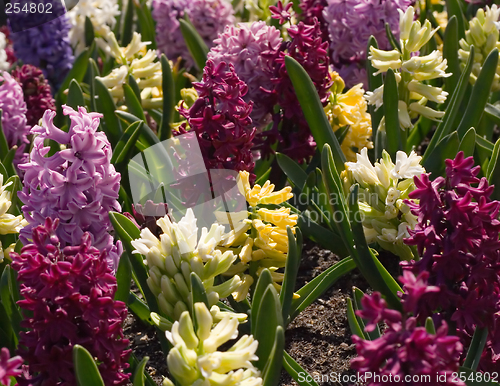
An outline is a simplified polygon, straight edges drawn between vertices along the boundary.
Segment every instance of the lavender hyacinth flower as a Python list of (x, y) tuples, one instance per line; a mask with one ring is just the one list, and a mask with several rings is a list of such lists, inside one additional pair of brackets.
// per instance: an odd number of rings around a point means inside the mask
[(157, 42), (158, 50), (163, 53), (171, 60), (175, 61), (179, 57), (183, 58), (186, 62), (186, 67), (190, 68), (195, 64), (189, 52), (180, 29), (179, 19), (187, 15), (195, 28), (209, 48), (213, 47), (213, 42), (217, 38), (218, 34), (223, 32), (226, 25), (233, 24), (235, 20), (234, 15), (234, 11), (230, 2), (226, 0), (153, 0), (152, 5), (152, 15), (156, 22)]
[(0, 78), (0, 108), (2, 111), (2, 119), (1, 117), (2, 128), (9, 147), (18, 146), (14, 162), (16, 165), (21, 162), (24, 149), (28, 141), (27, 136), (30, 127), (27, 124), (27, 116), (26, 118), (27, 109), (22, 88), (17, 81), (6, 72), (2, 72)]
[[(11, 13), (9, 20), (11, 32), (11, 38), (14, 44), (15, 55), (25, 64), (31, 64), (42, 69), (44, 75), (55, 89), (59, 87), (71, 68), (74, 60), (69, 38), (70, 22), (60, 1), (54, 0), (42, 0), (37, 3), (43, 4), (48, 10), (51, 5), (52, 13), (33, 13), (27, 12)], [(22, 10), (24, 6), (30, 7), (31, 0), (19, 0), (18, 4)], [(57, 14), (62, 16), (54, 18)]]
[(331, 56), (335, 69), (345, 81), (348, 88), (362, 82), (366, 88), (367, 81), (365, 67), (367, 43), (371, 35), (376, 38), (380, 49), (390, 49), (385, 29), (385, 23), (389, 23), (392, 32), (397, 38), (399, 34), (399, 16), (398, 9), (405, 10), (412, 4), (412, 0), (327, 0), (328, 5), (323, 11), (324, 20), (328, 23)]
[(242, 23), (237, 26), (226, 26), (225, 31), (214, 41), (215, 45), (208, 54), (207, 58), (213, 61), (216, 66), (222, 62), (233, 65), (236, 75), (248, 85), (248, 92), (244, 97), (245, 102), (254, 101), (251, 117), (256, 127), (261, 128), (267, 125), (271, 120), (271, 114), (274, 104), (271, 100), (273, 97), (267, 89), (272, 88), (272, 81), (274, 69), (274, 61), (278, 54), (282, 41), (279, 30), (272, 26), (267, 26), (264, 21), (249, 23)]
[[(63, 113), (70, 117), (71, 123), (67, 133), (52, 124), (56, 112), (47, 109), (42, 119), (42, 126), (35, 126), (31, 131), (35, 136), (29, 162), (18, 166), (21, 170), (25, 171), (23, 191), (18, 195), (24, 204), (23, 212), (29, 224), (21, 233), (20, 237), (24, 244), (28, 244), (33, 228), (44, 223), (46, 218), (60, 219), (60, 225), (56, 230), (62, 246), (79, 245), (84, 232), (90, 232), (93, 246), (108, 253), (111, 267), (116, 268), (122, 249), (121, 243), (113, 244), (113, 237), (107, 232), (112, 228), (108, 216), (109, 211), (120, 211), (121, 207), (117, 200), (121, 176), (115, 170), (110, 161), (112, 155), (111, 146), (105, 134), (97, 131), (101, 114), (88, 112), (81, 106), (77, 112), (68, 106), (63, 106)], [(45, 139), (50, 139), (62, 145), (63, 149), (48, 157), (50, 147), (44, 145)]]

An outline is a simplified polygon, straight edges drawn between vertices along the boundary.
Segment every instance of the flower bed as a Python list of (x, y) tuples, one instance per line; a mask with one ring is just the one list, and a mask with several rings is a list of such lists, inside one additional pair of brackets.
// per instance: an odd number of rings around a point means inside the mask
[(0, 385), (154, 386), (263, 385), (499, 385), (500, 377), (500, 189), (498, 125), (500, 121), (500, 8), (488, 1), (450, 0), (320, 0), (280, 1), (226, 0), (80, 1), (72, 5), (55, 0), (17, 0), (6, 5), (7, 25), (0, 29)]

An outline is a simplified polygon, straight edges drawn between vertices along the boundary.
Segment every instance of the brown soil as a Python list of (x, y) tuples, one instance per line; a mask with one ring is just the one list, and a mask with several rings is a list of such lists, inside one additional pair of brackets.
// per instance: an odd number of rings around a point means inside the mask
[[(340, 375), (355, 374), (350, 368), (350, 361), (356, 354), (355, 346), (351, 340), (351, 335), (346, 316), (346, 299), (352, 296), (352, 287), (356, 286), (365, 292), (369, 291), (368, 285), (362, 276), (355, 270), (338, 281), (325, 293), (291, 322), (286, 331), (286, 350), (312, 377), (319, 377), (333, 374)], [(148, 355), (150, 359), (146, 368), (157, 384), (161, 385), (162, 376), (168, 375), (166, 359), (156, 338), (154, 328), (145, 326), (130, 314), (125, 323), (125, 333), (131, 342), (131, 348), (139, 360)], [(304, 247), (296, 288), (298, 289), (332, 265), (339, 261), (339, 257), (334, 254), (311, 243), (307, 243)], [(397, 277), (398, 269), (397, 256), (379, 256), (384, 265)], [(298, 385), (284, 369), (279, 384), (285, 386)], [(321, 386), (334, 383), (328, 383), (324, 377), (325, 382), (317, 382)]]

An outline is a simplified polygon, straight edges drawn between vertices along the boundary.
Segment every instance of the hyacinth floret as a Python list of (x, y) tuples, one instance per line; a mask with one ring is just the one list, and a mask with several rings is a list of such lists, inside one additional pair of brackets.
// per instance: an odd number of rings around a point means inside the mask
[(20, 254), (12, 253), (12, 268), (17, 271), (20, 284), (20, 292), (23, 298), (17, 304), (27, 312), (21, 326), (27, 330), (20, 333), (20, 353), (28, 363), (30, 373), (33, 377), (29, 384), (76, 384), (72, 355), (73, 345), (78, 344), (86, 348), (97, 361), (100, 373), (107, 385), (126, 385), (130, 375), (123, 372), (128, 368), (128, 340), (123, 336), (122, 325), (127, 313), (126, 305), (122, 302), (113, 300), (117, 287), (116, 280), (106, 262), (106, 251), (100, 251), (91, 245), (91, 235), (85, 232), (79, 243), (63, 248), (57, 235), (59, 219), (53, 220), (48, 217), (44, 223), (33, 229), (32, 239), (33, 243), (23, 247)]
[(498, 238), (500, 227), (498, 216), (500, 209), (500, 202), (490, 200), (493, 189), (484, 178), (478, 179), (479, 166), (475, 167), (473, 157), (464, 158), (463, 152), (459, 152), (454, 160), (446, 160), (446, 178), (440, 177), (431, 182), (428, 174), (424, 174), (419, 178), (415, 177), (415, 189), (408, 198), (420, 200), (407, 202), (418, 221), (405, 243), (417, 246), (421, 259), (403, 267), (417, 274), (427, 271), (430, 273), (429, 284), (440, 288), (440, 292), (428, 299), (425, 307), (421, 307), (416, 314), (421, 320), (428, 317), (433, 310), (440, 310), (437, 317), (456, 323), (457, 333), (466, 348), (476, 328), (488, 328), (489, 335), (479, 368), (487, 371), (500, 363), (500, 348), (498, 343), (500, 315), (500, 242)]
[(232, 64), (227, 65), (224, 61), (215, 66), (213, 60), (208, 60), (204, 70), (202, 81), (193, 84), (198, 94), (198, 98), (189, 109), (182, 107), (178, 111), (188, 122), (181, 125), (174, 135), (184, 134), (188, 131), (194, 131), (198, 139), (205, 164), (207, 170), (214, 169), (222, 169), (253, 172), (254, 164), (252, 150), (252, 142), (256, 130), (252, 123), (250, 116), (252, 109), (252, 102), (246, 103), (243, 98), (248, 90), (247, 84), (239, 79)]
[(389, 309), (385, 301), (378, 292), (365, 296), (361, 299), (362, 309), (357, 311), (357, 315), (367, 320), (366, 332), (373, 331), (378, 323), (385, 322), (387, 327), (381, 337), (371, 340), (366, 340), (354, 334), (351, 338), (356, 345), (357, 357), (351, 360), (351, 367), (362, 375), (370, 372), (373, 378), (367, 381), (366, 386), (378, 386), (395, 385), (403, 383), (409, 384), (405, 377), (409, 376), (420, 381), (413, 381), (411, 385), (455, 385), (466, 386), (461, 380), (453, 380), (452, 373), (458, 371), (459, 365), (459, 359), (463, 349), (458, 337), (454, 336), (448, 336), (448, 326), (444, 321), (434, 334), (428, 333), (424, 327), (418, 326), (416, 317), (407, 317), (409, 306), (419, 301), (420, 297), (426, 293), (434, 293), (438, 289), (425, 286), (425, 275), (415, 278), (413, 274), (408, 273), (400, 279), (405, 285), (406, 292), (403, 296), (404, 315), (398, 311)]
[(214, 45), (214, 41), (220, 33), (224, 31), (225, 26), (235, 24), (234, 11), (230, 2), (225, 0), (152, 0), (152, 15), (156, 22), (157, 40), (157, 44), (159, 52), (164, 53), (170, 60), (175, 61), (180, 57), (186, 61), (186, 68), (190, 68), (195, 64), (186, 45), (180, 27), (179, 19), (188, 16), (191, 22), (209, 49)]
[(311, 157), (314, 153), (316, 146), (294, 90), (292, 83), (285, 66), (285, 57), (290, 56), (299, 62), (311, 78), (323, 105), (327, 105), (331, 80), (329, 71), (328, 44), (322, 40), (318, 21), (313, 25), (307, 25), (302, 22), (287, 29), (291, 40), (283, 43), (278, 56), (275, 60), (272, 94), (276, 96), (276, 101), (281, 108), (281, 112), (274, 116), (272, 129), (259, 133), (256, 137), (256, 148), (260, 150), (264, 158), (273, 152), (271, 147), (275, 142), (279, 141), (278, 150), (292, 158), (301, 162)]
[[(178, 321), (174, 323), (172, 329), (165, 334), (173, 347), (168, 353), (167, 362), (171, 373), (181, 386), (202, 385), (255, 386), (262, 386), (262, 381), (259, 370), (250, 362), (258, 359), (255, 353), (259, 343), (250, 335), (243, 335), (226, 351), (218, 351), (219, 347), (238, 337), (238, 330), (239, 320), (228, 312), (214, 327), (214, 318), (204, 303), (195, 303), (193, 313), (195, 317), (186, 311), (182, 313)], [(172, 382), (167, 380), (163, 385), (172, 386)], [(196, 319), (196, 327), (192, 321)]]
[(367, 148), (363, 148), (357, 156), (357, 162), (346, 162), (346, 170), (341, 173), (344, 184), (344, 190), (347, 195), (353, 184), (359, 184), (359, 207), (364, 216), (362, 220), (365, 237), (368, 243), (377, 242), (381, 247), (394, 253), (404, 260), (413, 258), (414, 254), (408, 246), (404, 244), (404, 239), (409, 236), (408, 229), (413, 229), (417, 220), (416, 216), (410, 213), (410, 207), (404, 201), (415, 188), (413, 177), (418, 176), (425, 172), (424, 168), (420, 165), (421, 158), (413, 151), (408, 155), (402, 151), (397, 151), (395, 163), (384, 149), (381, 159), (373, 165), (368, 157)]
[(365, 68), (366, 50), (370, 36), (373, 35), (377, 40), (380, 49), (390, 49), (385, 28), (387, 22), (396, 39), (399, 35), (399, 10), (405, 11), (412, 4), (412, 0), (327, 0), (327, 5), (323, 11), (323, 17), (328, 26), (330, 46), (330, 50), (332, 57), (332, 63), (335, 69), (346, 82), (348, 88), (362, 82), (367, 89), (367, 77)]
[[(61, 1), (47, 0), (40, 0), (38, 3), (42, 4), (46, 7), (51, 4), (52, 13), (29, 13), (24, 12), (14, 13), (9, 17), (11, 28), (14, 26), (21, 26), (26, 29), (10, 34), (14, 45), (15, 55), (25, 64), (31, 64), (42, 69), (45, 76), (49, 81), (53, 87), (57, 90), (72, 67), (74, 58), (68, 35), (71, 27), (69, 20)], [(20, 0), (18, 3), (21, 9), (25, 6), (30, 7), (31, 0)], [(54, 16), (62, 15), (58, 17)]]
[(106, 36), (115, 27), (116, 21), (116, 16), (120, 15), (119, 7), (117, 0), (78, 0), (77, 4), (68, 12), (71, 28), (69, 34), (69, 38), (71, 45), (74, 49), (77, 56), (86, 48), (85, 39), (85, 22), (87, 17), (90, 19), (96, 36), (101, 37)]
[(27, 109), (22, 89), (18, 82), (8, 73), (4, 71), (0, 77), (0, 108), (2, 111), (2, 119), (1, 117), (2, 128), (9, 148), (13, 148), (14, 146), (18, 146), (14, 162), (16, 165), (23, 161), (23, 153), (24, 149), (29, 142), (27, 138), (30, 127), (27, 123)]
[(22, 67), (12, 70), (11, 76), (21, 85), (23, 91), (27, 109), (26, 115), (28, 127), (32, 127), (38, 124), (43, 115), (46, 110), (56, 110), (55, 101), (52, 95), (50, 86), (43, 75), (42, 71), (39, 68), (25, 63)]
[(240, 276), (235, 275), (229, 280), (219, 285), (215, 285), (215, 277), (227, 271), (236, 258), (232, 251), (223, 252), (214, 248), (220, 243), (224, 233), (224, 226), (214, 223), (210, 229), (203, 228), (200, 236), (198, 237), (197, 219), (190, 207), (183, 218), (178, 222), (172, 222), (167, 214), (156, 222), (163, 232), (158, 238), (147, 228), (141, 229), (141, 238), (132, 241), (132, 246), (137, 250), (133, 251), (145, 256), (149, 274), (147, 281), (149, 287), (158, 300), (159, 307), (163, 315), (173, 321), (178, 320), (184, 311), (188, 311), (192, 300), (191, 289), (191, 272), (196, 273), (205, 287), (210, 308), (216, 304), (220, 298), (225, 298), (238, 289), (241, 284)]
[(248, 85), (248, 93), (242, 98), (248, 103), (253, 100), (254, 105), (250, 115), (256, 127), (261, 128), (267, 125), (271, 120), (272, 109), (275, 102), (274, 98), (269, 92), (273, 75), (274, 62), (282, 43), (279, 30), (272, 26), (267, 26), (265, 22), (260, 21), (249, 23), (241, 23), (237, 26), (227, 25), (224, 31), (214, 42), (214, 46), (206, 56), (217, 65), (223, 62), (233, 65), (237, 76)]
[(324, 8), (328, 6), (327, 0), (301, 0), (299, 5), (302, 11), (298, 16), (299, 21), (302, 21), (306, 24), (310, 25), (314, 25), (315, 19), (319, 22), (322, 33), (322, 41), (329, 41), (329, 33), (328, 29), (329, 23), (325, 20), (323, 12)]
[[(100, 250), (106, 250), (111, 266), (116, 268), (121, 252), (121, 243), (113, 244), (113, 237), (107, 232), (112, 228), (107, 214), (111, 211), (120, 211), (121, 207), (117, 200), (120, 183), (120, 174), (116, 172), (110, 161), (112, 155), (111, 146), (105, 134), (99, 131), (99, 119), (103, 115), (96, 113), (88, 113), (84, 107), (79, 107), (78, 112), (67, 106), (63, 106), (63, 111), (71, 121), (68, 132), (62, 131), (52, 123), (56, 112), (47, 110), (42, 119), (42, 125), (34, 127), (31, 131), (35, 136), (29, 162), (18, 167), (25, 172), (23, 191), (17, 195), (25, 205), (21, 208), (29, 224), (22, 232), (20, 236), (24, 243), (28, 242), (32, 231), (35, 227), (45, 222), (45, 218), (61, 219), (57, 232), (62, 246), (78, 244), (85, 231), (90, 233), (93, 245)], [(64, 149), (48, 156), (50, 148), (43, 143), (48, 138), (60, 144)]]
[(11, 386), (11, 377), (16, 377), (22, 374), (21, 366), (24, 361), (20, 356), (11, 357), (8, 348), (2, 347), (0, 353), (0, 384), (4, 386)]

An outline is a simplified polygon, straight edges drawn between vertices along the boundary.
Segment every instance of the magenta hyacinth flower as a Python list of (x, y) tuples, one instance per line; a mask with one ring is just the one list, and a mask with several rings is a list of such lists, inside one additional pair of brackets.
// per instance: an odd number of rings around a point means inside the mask
[(43, 225), (35, 227), (32, 234), (33, 243), (22, 248), (21, 254), (11, 253), (13, 269), (17, 270), (22, 298), (17, 304), (27, 312), (21, 326), (27, 330), (20, 333), (19, 352), (27, 362), (32, 379), (26, 382), (35, 385), (76, 385), (72, 355), (73, 345), (78, 344), (86, 348), (96, 360), (101, 375), (106, 385), (126, 385), (130, 375), (123, 372), (129, 367), (127, 360), (130, 350), (127, 350), (128, 341), (123, 335), (122, 326), (127, 313), (126, 305), (120, 301), (115, 301), (114, 297), (117, 287), (116, 280), (106, 262), (106, 250), (100, 251), (91, 245), (91, 235), (87, 232), (83, 234), (81, 240), (72, 246), (62, 247), (57, 232), (59, 219), (53, 220), (47, 218)]
[(298, 15), (299, 20), (309, 25), (314, 25), (314, 18), (319, 22), (322, 33), (322, 41), (329, 41), (328, 24), (324, 18), (323, 12), (324, 8), (328, 6), (327, 0), (300, 0), (300, 7), (302, 11), (300, 15)]
[[(404, 384), (419, 385), (457, 385), (466, 386), (459, 379), (457, 384), (451, 375), (459, 369), (459, 359), (464, 349), (457, 336), (448, 336), (448, 326), (444, 321), (437, 330), (436, 334), (432, 334), (426, 331), (425, 327), (418, 326), (417, 317), (407, 317), (412, 307), (419, 302), (424, 295), (436, 293), (440, 290), (436, 287), (428, 286), (426, 280), (428, 275), (424, 274), (416, 278), (411, 272), (405, 272), (404, 276), (400, 278), (405, 290), (402, 301), (404, 313), (394, 310), (388, 309), (385, 301), (378, 292), (362, 297), (362, 309), (356, 314), (369, 322), (364, 329), (368, 332), (373, 331), (378, 323), (385, 322), (387, 327), (381, 337), (373, 340), (366, 340), (353, 334), (352, 339), (355, 344), (358, 356), (351, 360), (351, 367), (361, 375), (372, 373), (372, 378), (367, 380), (366, 386), (380, 386)], [(415, 376), (422, 381), (409, 383), (408, 380)]]
[[(23, 213), (29, 224), (20, 232), (20, 237), (24, 244), (28, 242), (35, 227), (44, 223), (47, 216), (53, 219), (60, 218), (60, 223), (57, 232), (62, 247), (69, 245), (78, 245), (84, 233), (89, 232), (94, 247), (106, 251), (111, 267), (116, 268), (122, 249), (120, 241), (114, 246), (113, 238), (108, 232), (112, 229), (108, 216), (109, 211), (120, 211), (121, 207), (117, 200), (120, 186), (120, 176), (110, 162), (112, 154), (111, 146), (105, 134), (97, 131), (102, 114), (88, 112), (81, 106), (77, 112), (68, 106), (63, 106), (63, 113), (69, 117), (71, 122), (68, 132), (62, 131), (52, 123), (56, 113), (50, 110), (46, 111), (42, 119), (42, 126), (35, 126), (31, 131), (35, 136), (29, 162), (18, 167), (25, 172), (23, 191), (18, 194), (24, 204)], [(57, 151), (49, 157), (50, 148), (44, 144), (45, 139), (50, 139), (64, 146), (64, 150)]]
[(7, 386), (11, 386), (11, 377), (16, 377), (22, 374), (22, 370), (20, 368), (24, 361), (20, 356), (10, 357), (9, 349), (2, 347), (0, 353), (0, 384)]
[(463, 152), (459, 152), (454, 160), (446, 160), (446, 178), (440, 177), (431, 182), (427, 173), (415, 178), (416, 190), (410, 193), (409, 197), (418, 201), (407, 201), (414, 215), (418, 216), (418, 223), (405, 241), (408, 245), (416, 245), (422, 259), (402, 266), (416, 274), (429, 271), (428, 283), (439, 288), (440, 292), (429, 297), (412, 311), (422, 321), (436, 310), (440, 310), (434, 317), (453, 322), (462, 343), (467, 347), (476, 328), (488, 327), (489, 336), (479, 367), (486, 372), (500, 366), (500, 261), (499, 220), (500, 202), (490, 200), (493, 189), (484, 177), (480, 179), (476, 177), (479, 172), (479, 166), (475, 167), (473, 157), (464, 158)]
[(217, 38), (218, 34), (223, 32), (226, 25), (235, 24), (234, 11), (230, 2), (226, 0), (153, 0), (152, 5), (152, 15), (156, 22), (156, 39), (159, 52), (163, 53), (171, 60), (175, 62), (179, 56), (186, 61), (186, 67), (190, 68), (195, 64), (187, 47), (180, 29), (179, 19), (187, 15), (195, 28), (205, 42), (209, 49), (214, 45), (213, 41)]
[(52, 95), (50, 85), (43, 75), (42, 71), (39, 68), (25, 63), (22, 67), (14, 69), (11, 74), (14, 79), (21, 85), (24, 94), (24, 98), (27, 108), (26, 116), (29, 127), (36, 126), (46, 110), (56, 110), (55, 101)]
[[(216, 66), (211, 60), (208, 60), (204, 70), (202, 81), (192, 84), (198, 93), (199, 97), (189, 109), (181, 108), (178, 112), (187, 119), (191, 130), (196, 132), (207, 170), (214, 169), (223, 169), (252, 172), (254, 167), (252, 151), (252, 142), (255, 132), (250, 115), (252, 108), (252, 103), (246, 103), (243, 98), (247, 92), (247, 86), (236, 74), (233, 66), (222, 62)], [(186, 126), (182, 125), (176, 134), (186, 133)]]
[(328, 5), (323, 9), (323, 17), (328, 26), (331, 58), (335, 69), (344, 80), (348, 89), (361, 81), (366, 89), (367, 81), (365, 68), (367, 44), (372, 34), (377, 40), (379, 48), (387, 50), (390, 46), (385, 29), (385, 23), (389, 23), (392, 32), (397, 38), (399, 34), (399, 16), (398, 9), (404, 11), (412, 4), (412, 0), (327, 0)]
[(2, 129), (6, 138), (9, 148), (18, 146), (14, 162), (16, 165), (24, 161), (23, 156), (23, 150), (28, 142), (27, 135), (29, 132), (30, 126), (27, 125), (27, 108), (24, 99), (23, 90), (16, 80), (8, 73), (4, 71), (0, 77), (0, 108), (2, 111)]
[(253, 101), (253, 107), (250, 117), (257, 128), (262, 128), (272, 121), (271, 114), (273, 110), (275, 99), (268, 89), (272, 89), (272, 81), (274, 70), (274, 62), (277, 57), (282, 41), (279, 30), (272, 26), (267, 26), (264, 21), (250, 23), (242, 23), (237, 26), (227, 26), (224, 31), (214, 42), (214, 46), (208, 54), (208, 59), (212, 60), (216, 66), (223, 62), (233, 65), (237, 76), (248, 85), (248, 93), (242, 97), (247, 103)]

